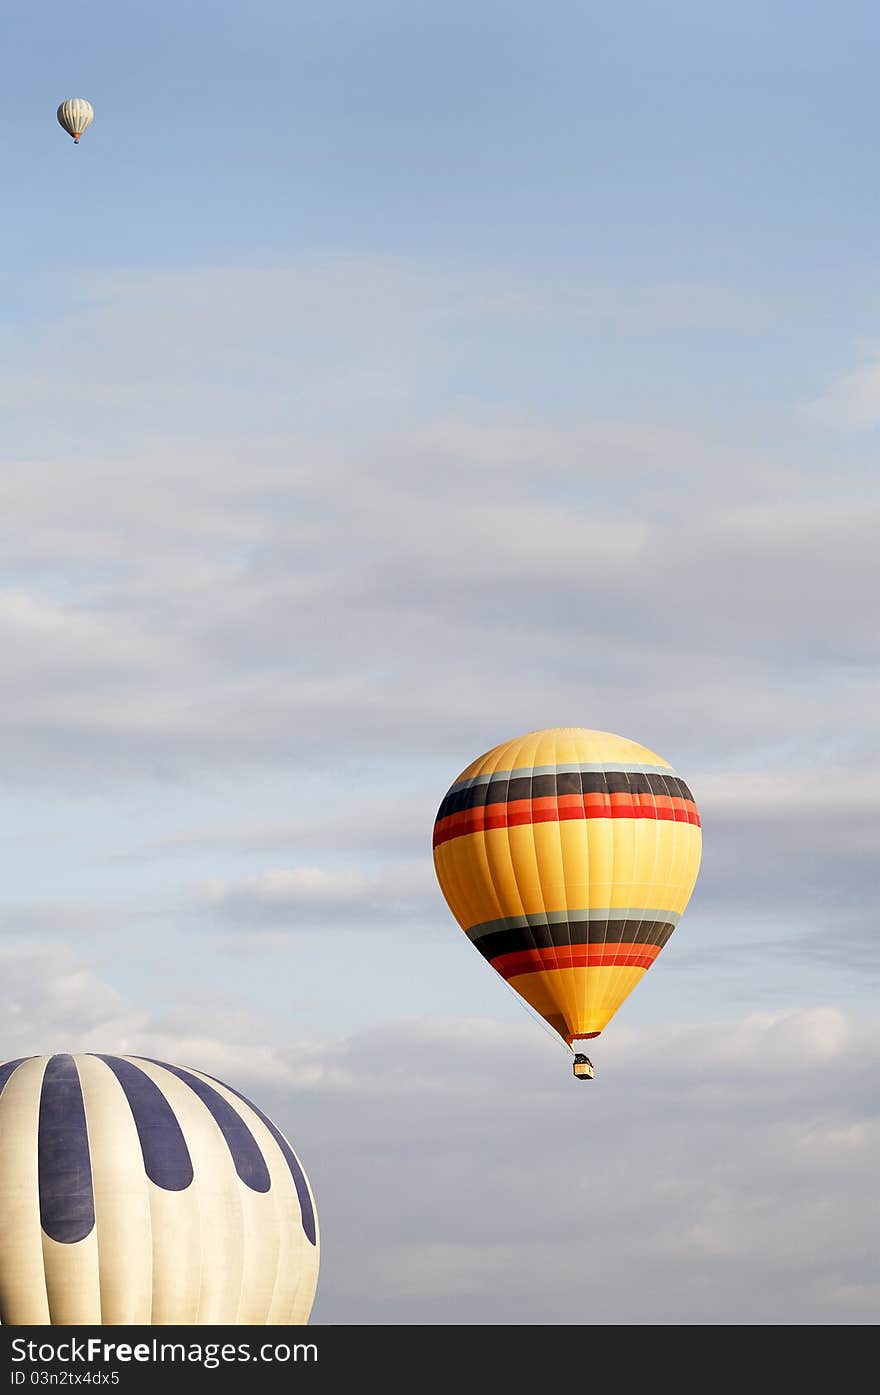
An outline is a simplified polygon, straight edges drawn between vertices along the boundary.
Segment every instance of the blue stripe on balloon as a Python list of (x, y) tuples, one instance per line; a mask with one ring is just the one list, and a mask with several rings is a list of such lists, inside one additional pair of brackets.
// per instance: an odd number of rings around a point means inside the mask
[(0, 1066), (0, 1093), (3, 1090), (8, 1080), (18, 1067), (26, 1061), (33, 1058), (20, 1058), (6, 1062)]
[(244, 1122), (228, 1101), (203, 1080), (182, 1068), (148, 1058), (144, 1058), (173, 1074), (190, 1087), (206, 1106), (220, 1128), (229, 1149), (238, 1176), (251, 1190), (262, 1193), (269, 1191), (271, 1183), (268, 1168), (256, 1141)]
[(311, 1198), (305, 1176), (297, 1158), (284, 1136), (271, 1120), (255, 1105), (238, 1091), (223, 1082), (216, 1081), (249, 1107), (267, 1128), (278, 1145), (288, 1166), (300, 1204), (304, 1231), (311, 1244), (316, 1246), (317, 1238), (316, 1220)]
[(58, 1243), (72, 1244), (84, 1239), (94, 1227), (95, 1217), (88, 1134), (80, 1080), (73, 1057), (66, 1054), (51, 1056), (45, 1069), (40, 1099), (38, 1134), (38, 1182), (41, 1224), (47, 1235)]
[(167, 1191), (183, 1191), (193, 1180), (193, 1165), (182, 1130), (170, 1105), (155, 1082), (139, 1067), (123, 1058), (97, 1054), (97, 1058), (104, 1062), (116, 1077), (127, 1099), (139, 1138), (146, 1175), (154, 1184)]

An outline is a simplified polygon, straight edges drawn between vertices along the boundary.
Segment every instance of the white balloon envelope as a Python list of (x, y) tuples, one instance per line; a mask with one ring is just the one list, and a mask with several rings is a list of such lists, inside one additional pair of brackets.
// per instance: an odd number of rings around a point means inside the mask
[(314, 1198), (302, 1165), (278, 1126), (235, 1089), (202, 1072), (134, 1056), (58, 1054), (0, 1062), (0, 1325), (183, 1324), (300, 1325), (309, 1320), (319, 1267), (319, 1231)]
[(68, 99), (61, 103), (57, 111), (57, 119), (64, 130), (74, 139), (74, 143), (79, 143), (80, 138), (93, 121), (94, 113), (92, 106), (86, 99), (77, 97)]

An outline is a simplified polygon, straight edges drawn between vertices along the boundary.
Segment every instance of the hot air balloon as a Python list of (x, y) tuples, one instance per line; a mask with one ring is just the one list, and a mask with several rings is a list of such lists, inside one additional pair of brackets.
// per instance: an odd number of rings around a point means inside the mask
[(94, 114), (92, 106), (85, 98), (71, 98), (62, 102), (57, 111), (57, 118), (61, 126), (73, 139), (75, 144), (79, 143), (80, 138), (93, 121)]
[[(454, 782), (439, 807), (433, 835), (435, 869), (446, 901), (468, 938), (509, 985), (570, 1045), (599, 1035), (667, 943), (688, 902), (698, 874), (701, 852), (700, 818), (692, 794), (673, 768), (657, 754), (623, 737), (581, 728), (557, 728), (538, 731), (499, 745), (469, 765)], [(579, 1050), (574, 1057), (574, 1075), (581, 1080), (593, 1077), (591, 1060)]]
[(318, 1225), (311, 1189), (295, 1153), (273, 1122), (235, 1090), (198, 1071), (132, 1056), (66, 1054), (9, 1060), (0, 1066), (0, 1321), (3, 1325), (148, 1324), (304, 1324), (308, 1319), (315, 1293), (319, 1261)]

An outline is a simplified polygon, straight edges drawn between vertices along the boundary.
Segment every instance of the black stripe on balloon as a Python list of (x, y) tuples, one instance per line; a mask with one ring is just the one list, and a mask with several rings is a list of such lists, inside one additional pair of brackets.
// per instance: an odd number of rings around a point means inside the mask
[(216, 1081), (250, 1108), (266, 1127), (278, 1145), (288, 1166), (299, 1200), (304, 1231), (311, 1244), (315, 1245), (317, 1241), (316, 1221), (307, 1182), (297, 1158), (284, 1136), (272, 1121), (255, 1105), (237, 1090), (221, 1081)]
[(71, 1244), (84, 1239), (94, 1227), (95, 1216), (88, 1134), (80, 1080), (73, 1057), (65, 1054), (52, 1056), (45, 1069), (40, 1099), (38, 1133), (38, 1184), (41, 1226), (48, 1236), (57, 1242)]
[(158, 1086), (141, 1068), (122, 1058), (98, 1054), (97, 1058), (104, 1062), (114, 1074), (126, 1097), (138, 1135), (146, 1174), (151, 1181), (165, 1191), (183, 1191), (193, 1180), (193, 1166), (183, 1133), (170, 1105)]
[(154, 1059), (152, 1063), (170, 1072), (190, 1087), (208, 1109), (221, 1131), (227, 1144), (238, 1176), (251, 1190), (262, 1193), (268, 1192), (271, 1184), (268, 1168), (256, 1141), (244, 1122), (228, 1101), (202, 1079), (186, 1070)]
[(540, 949), (573, 945), (628, 943), (644, 943), (664, 947), (675, 927), (667, 921), (643, 920), (597, 920), (587, 921), (574, 919), (557, 923), (494, 931), (473, 938), (472, 942), (486, 958), (493, 959), (504, 954), (535, 948)]
[(0, 1091), (1, 1093), (10, 1077), (20, 1065), (31, 1058), (19, 1058), (0, 1065)]
[(649, 773), (617, 771), (597, 772), (582, 771), (508, 777), (496, 779), (448, 794), (441, 803), (436, 820), (476, 807), (519, 800), (566, 795), (629, 793), (663, 795), (695, 802), (687, 785), (678, 776)]

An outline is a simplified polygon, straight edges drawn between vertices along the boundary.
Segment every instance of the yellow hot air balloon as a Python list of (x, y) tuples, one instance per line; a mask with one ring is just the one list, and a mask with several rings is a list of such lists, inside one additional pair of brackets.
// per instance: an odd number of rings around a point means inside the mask
[[(569, 1044), (598, 1036), (665, 946), (686, 907), (698, 875), (701, 852), (700, 818), (691, 792), (669, 764), (651, 750), (613, 734), (581, 728), (554, 728), (534, 732), (496, 747), (469, 765), (450, 788), (438, 811), (433, 836), (435, 870), (447, 904), (470, 940), (502, 977)], [(593, 1076), (589, 1059), (578, 1052), (573, 1069), (579, 1079)]]
[(61, 103), (57, 111), (57, 118), (60, 125), (73, 139), (77, 145), (81, 137), (93, 121), (94, 113), (92, 106), (85, 98), (70, 98)]
[(319, 1265), (319, 1234), (313, 1196), (298, 1157), (273, 1122), (236, 1090), (201, 1072), (140, 1057), (84, 1054), (21, 1058), (0, 1063), (0, 1321), (1, 1325), (182, 1324), (305, 1324), (313, 1304)]

